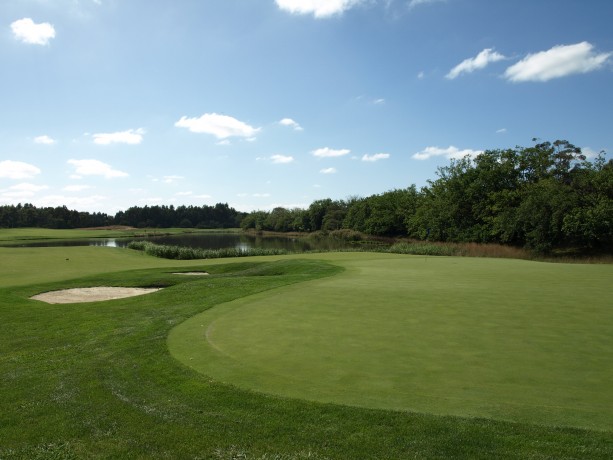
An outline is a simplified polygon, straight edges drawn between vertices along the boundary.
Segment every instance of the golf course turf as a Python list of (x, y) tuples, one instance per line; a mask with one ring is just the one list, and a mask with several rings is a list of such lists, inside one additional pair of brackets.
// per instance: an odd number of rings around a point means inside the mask
[[(613, 342), (610, 281), (613, 271), (610, 265), (551, 264), (508, 260), (421, 257), (363, 253), (339, 253), (172, 262), (125, 249), (72, 247), (66, 248), (0, 248), (0, 458), (185, 458), (240, 459), (561, 458), (613, 458), (613, 430), (610, 416)], [(152, 294), (103, 302), (52, 305), (29, 299), (32, 295), (60, 289), (92, 286), (164, 287)], [(201, 325), (200, 318), (211, 322), (210, 339), (223, 353), (209, 347), (202, 334), (189, 335)], [(173, 273), (205, 270), (210, 276), (192, 277)], [(280, 372), (278, 387), (271, 386), (270, 372)], [(325, 376), (334, 367), (338, 374)]]
[(613, 274), (609, 266), (550, 264), (505, 259), (449, 258), (427, 258), (372, 254), (345, 253), (325, 257), (346, 269), (343, 273), (242, 299), (214, 308), (195, 317), (173, 329), (169, 340), (171, 353), (186, 364), (205, 374), (239, 386), (291, 397), (375, 408), (417, 411), (445, 415), (474, 416), (546, 424), (613, 430), (613, 392), (610, 385), (613, 380), (611, 325), (613, 321), (609, 282)]

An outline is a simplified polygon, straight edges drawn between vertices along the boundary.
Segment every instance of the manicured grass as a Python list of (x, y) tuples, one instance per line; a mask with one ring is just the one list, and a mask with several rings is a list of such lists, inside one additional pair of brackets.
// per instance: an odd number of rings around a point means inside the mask
[[(4, 248), (0, 247), (0, 287), (22, 285), (70, 279), (87, 275), (109, 273), (140, 268), (177, 266), (177, 261), (168, 260), (149, 257), (138, 251), (107, 247), (84, 247)], [(184, 262), (185, 265), (199, 263), (195, 261)]]
[[(166, 342), (171, 329), (199, 313), (249, 295), (270, 294), (272, 300), (289, 285), (298, 289), (319, 279), (337, 285), (343, 291), (353, 275), (360, 277), (365, 261), (404, 260), (411, 256), (359, 254), (327, 254), (205, 261), (175, 261), (153, 258), (124, 249), (81, 248), (0, 249), (0, 446), (0, 459), (79, 458), (349, 459), (454, 458), (613, 458), (613, 432), (504, 422), (491, 419), (444, 416), (345, 406), (273, 396), (238, 388), (194, 371), (171, 356)], [(28, 299), (32, 294), (67, 287), (100, 285), (167, 287), (157, 293), (139, 297), (87, 304), (50, 305)], [(61, 264), (54, 249), (69, 250), (70, 261), (84, 259), (77, 268)], [(172, 271), (205, 270), (211, 274), (206, 277), (173, 276)]]
[(189, 366), (215, 378), (247, 388), (298, 398), (375, 408), (410, 410), (445, 415), (474, 416), (535, 423), (613, 430), (613, 365), (613, 311), (611, 304), (613, 266), (541, 263), (503, 259), (396, 257), (380, 254), (358, 255), (334, 255), (334, 262), (346, 269), (343, 274), (249, 297), (212, 309), (178, 326), (170, 335), (171, 352)]

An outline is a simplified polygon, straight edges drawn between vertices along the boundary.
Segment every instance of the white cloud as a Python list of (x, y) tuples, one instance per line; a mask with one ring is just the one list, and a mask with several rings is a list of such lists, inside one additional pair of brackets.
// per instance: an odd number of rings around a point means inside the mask
[(591, 160), (592, 160), (598, 157), (598, 155), (604, 150), (597, 151), (589, 147), (582, 147), (581, 150), (582, 154), (586, 156), (586, 159)]
[(70, 209), (83, 210), (88, 210), (91, 212), (99, 212), (102, 204), (103, 204), (107, 197), (101, 195), (81, 196), (49, 195), (37, 200), (36, 204), (40, 207), (51, 207), (66, 206)]
[(24, 179), (31, 178), (41, 173), (41, 170), (37, 167), (33, 165), (27, 163), (16, 161), (9, 160), (0, 161), (0, 178), (17, 179)]
[(68, 192), (80, 192), (87, 189), (91, 188), (90, 186), (86, 185), (70, 185), (65, 187), (61, 190)]
[(37, 192), (43, 190), (48, 189), (48, 186), (31, 184), (32, 183), (22, 183), (9, 187), (10, 190), (24, 191), (33, 192)]
[(164, 176), (163, 178), (163, 182), (167, 184), (171, 184), (180, 180), (182, 180), (185, 178), (182, 176), (174, 175), (170, 175), (168, 176)]
[(290, 163), (294, 161), (294, 158), (291, 156), (286, 156), (278, 154), (277, 154), (270, 156), (270, 159), (273, 163), (278, 164), (285, 164)]
[(108, 145), (114, 143), (121, 143), (133, 145), (140, 144), (143, 139), (143, 135), (145, 134), (145, 130), (141, 128), (135, 130), (131, 129), (125, 131), (109, 133), (101, 133), (93, 134), (94, 142), (100, 145)]
[(379, 153), (371, 155), (364, 154), (361, 160), (367, 162), (375, 162), (383, 159), (387, 159), (390, 158), (390, 154), (386, 153)]
[(260, 128), (255, 128), (230, 116), (222, 115), (214, 113), (206, 113), (197, 118), (189, 118), (185, 116), (175, 123), (176, 127), (186, 128), (195, 133), (204, 133), (213, 135), (219, 139), (225, 139), (231, 137), (242, 137), (252, 141), (256, 133), (260, 131)]
[(409, 5), (408, 5), (410, 10), (411, 9), (417, 6), (422, 5), (440, 2), (444, 2), (447, 0), (410, 0)]
[(548, 50), (528, 55), (520, 61), (506, 69), (504, 76), (510, 81), (514, 82), (537, 81), (544, 82), (553, 79), (575, 74), (591, 72), (600, 69), (609, 59), (613, 52), (596, 54), (593, 49), (593, 45), (587, 42), (582, 42), (574, 45), (563, 45), (555, 46)]
[(47, 45), (50, 39), (55, 38), (55, 31), (54, 26), (46, 22), (37, 24), (30, 18), (23, 18), (12, 23), (11, 26), (12, 31), (15, 38), (25, 43), (40, 45)]
[(16, 199), (22, 199), (29, 198), (33, 196), (38, 192), (49, 188), (43, 185), (37, 185), (29, 183), (22, 183), (10, 187), (6, 190), (2, 192), (1, 196), (5, 198)]
[(303, 129), (297, 122), (290, 118), (283, 118), (283, 119), (279, 121), (279, 124), (290, 127), (297, 131), (302, 131)]
[(338, 157), (346, 155), (350, 153), (350, 149), (331, 149), (327, 147), (323, 147), (325, 148), (320, 148), (315, 150), (311, 152), (314, 156), (322, 158), (329, 157)]
[(107, 179), (117, 178), (130, 176), (127, 173), (113, 169), (110, 165), (94, 159), (78, 160), (72, 159), (68, 160), (68, 164), (74, 166), (76, 175), (81, 176), (102, 176)]
[(443, 156), (450, 159), (460, 159), (466, 156), (474, 157), (484, 152), (480, 150), (475, 150), (467, 149), (461, 150), (454, 146), (451, 146), (447, 148), (441, 148), (433, 146), (429, 146), (420, 152), (414, 154), (412, 157), (417, 160), (426, 160), (435, 157), (439, 156)]
[(331, 167), (329, 168), (327, 168), (320, 170), (321, 175), (322, 174), (333, 174), (337, 172), (337, 171), (335, 168)]
[(187, 192), (178, 192), (174, 195), (177, 196), (190, 196), (194, 193), (190, 191), (185, 191)]
[(380, 98), (373, 100), (373, 104), (376, 105), (381, 105), (385, 104), (385, 99), (381, 98)]
[(258, 198), (267, 198), (271, 196), (270, 193), (255, 193), (251, 196)]
[(508, 132), (507, 131), (507, 129), (506, 128), (503, 128), (496, 130), (496, 133), (500, 134)]
[(476, 70), (485, 68), (488, 64), (505, 59), (505, 56), (489, 48), (482, 50), (476, 57), (466, 59), (452, 69), (446, 76), (447, 79), (454, 79), (463, 73), (470, 73)]
[(332, 16), (337, 14), (341, 14), (352, 7), (363, 2), (363, 0), (276, 0), (278, 7), (293, 14), (312, 14), (316, 18), (323, 18)]
[(425, 78), (425, 73), (424, 71), (420, 71), (417, 76), (417, 78), (421, 80)]
[(56, 140), (46, 135), (42, 135), (34, 138), (34, 142), (38, 144), (51, 145), (55, 144)]

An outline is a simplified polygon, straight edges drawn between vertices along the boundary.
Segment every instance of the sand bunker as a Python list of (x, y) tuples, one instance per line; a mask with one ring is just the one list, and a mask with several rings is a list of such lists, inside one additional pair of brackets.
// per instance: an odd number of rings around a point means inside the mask
[(52, 304), (91, 302), (102, 301), (143, 295), (158, 291), (161, 288), (138, 288), (116, 287), (92, 287), (88, 288), (78, 288), (47, 292), (36, 295), (30, 298)]
[(195, 271), (193, 272), (176, 272), (172, 274), (177, 275), (196, 276), (205, 276), (210, 274), (207, 272), (199, 272)]

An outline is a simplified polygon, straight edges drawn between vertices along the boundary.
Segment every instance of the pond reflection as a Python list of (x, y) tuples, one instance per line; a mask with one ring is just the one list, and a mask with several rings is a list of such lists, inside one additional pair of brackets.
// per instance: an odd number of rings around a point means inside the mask
[[(199, 233), (148, 237), (144, 238), (108, 238), (65, 240), (51, 240), (19, 244), (20, 247), (97, 246), (126, 248), (130, 242), (146, 240), (158, 244), (173, 245), (205, 249), (221, 249), (232, 248), (247, 250), (254, 248), (271, 249), (281, 249), (290, 252), (298, 252), (340, 250), (357, 247), (355, 244), (337, 239), (321, 237), (315, 238), (299, 238), (295, 237), (252, 235), (237, 233)], [(368, 247), (369, 243), (361, 243), (360, 247)]]

